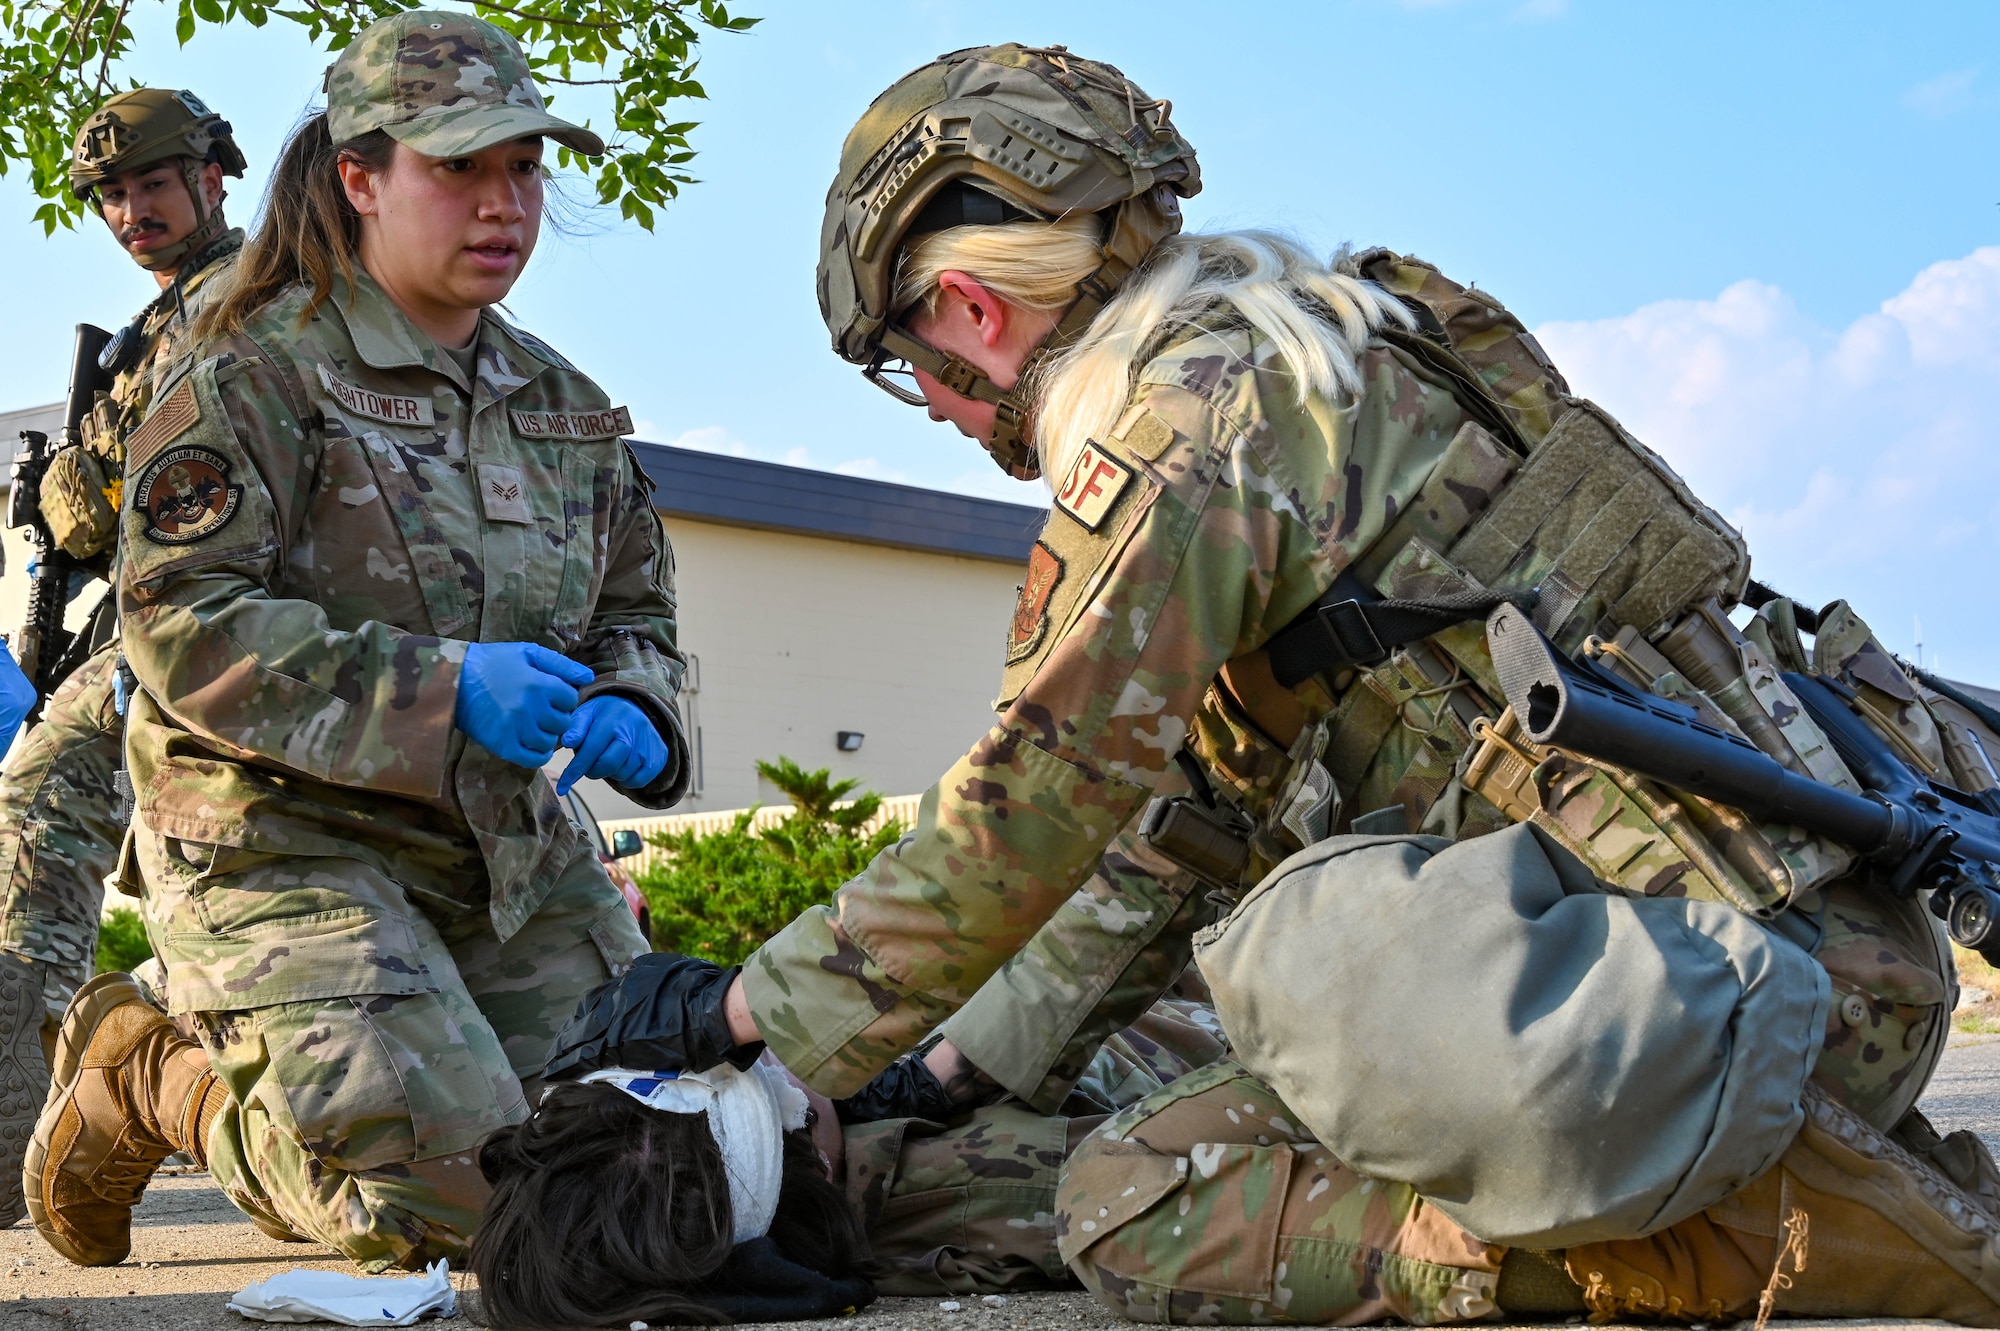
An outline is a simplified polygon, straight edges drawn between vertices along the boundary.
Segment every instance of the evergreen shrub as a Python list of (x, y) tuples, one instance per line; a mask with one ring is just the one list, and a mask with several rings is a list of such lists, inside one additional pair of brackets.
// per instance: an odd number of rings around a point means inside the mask
[(669, 855), (636, 879), (649, 904), (655, 948), (708, 958), (724, 965), (739, 962), (806, 908), (828, 901), (836, 890), (903, 834), (903, 825), (892, 819), (871, 833), (862, 828), (879, 813), (882, 796), (870, 791), (837, 808), (860, 783), (856, 780), (833, 781), (827, 768), (806, 771), (784, 756), (774, 763), (758, 762), (757, 771), (789, 797), (794, 809), (779, 825), (758, 832), (750, 828), (755, 809), (740, 813), (729, 828), (706, 834), (656, 834), (649, 841)]

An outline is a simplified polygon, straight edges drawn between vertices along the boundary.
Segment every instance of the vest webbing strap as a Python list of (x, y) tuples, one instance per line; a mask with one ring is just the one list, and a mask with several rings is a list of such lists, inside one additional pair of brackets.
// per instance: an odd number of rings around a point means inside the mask
[(1533, 605), (1534, 593), (1506, 593), (1476, 590), (1427, 599), (1381, 599), (1351, 571), (1344, 571), (1316, 603), (1266, 643), (1273, 675), (1287, 689), (1316, 674), (1329, 674), (1354, 665), (1374, 665), (1386, 660), (1394, 649), (1471, 620), (1485, 618), (1501, 604)]

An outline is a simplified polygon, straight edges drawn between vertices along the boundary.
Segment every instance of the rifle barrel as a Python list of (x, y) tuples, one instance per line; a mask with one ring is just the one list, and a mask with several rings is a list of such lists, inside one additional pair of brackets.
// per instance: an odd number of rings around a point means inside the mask
[(1512, 606), (1503, 606), (1488, 620), (1489, 640), (1504, 693), (1529, 739), (1610, 762), (1665, 785), (1742, 809), (1761, 820), (1795, 824), (1870, 854), (1890, 847), (1909, 835), (1909, 819), (1885, 802), (1800, 776), (1745, 741), (1699, 722), (1688, 709), (1602, 684), (1565, 663), (1528, 617)]

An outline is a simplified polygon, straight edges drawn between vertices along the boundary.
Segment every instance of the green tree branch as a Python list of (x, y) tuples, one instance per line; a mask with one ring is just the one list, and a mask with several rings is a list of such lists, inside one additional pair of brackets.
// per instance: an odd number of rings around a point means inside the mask
[[(662, 110), (675, 100), (706, 97), (694, 75), (702, 31), (743, 32), (759, 20), (731, 14), (724, 0), (526, 0), (512, 4), (470, 0), (471, 10), (517, 37), (542, 81), (570, 86), (610, 86), (613, 100), (608, 154), (596, 162), (559, 149), (558, 164), (591, 177), (599, 201), (651, 230), (657, 210), (694, 179), (685, 171), (694, 154), (687, 137), (695, 122), (671, 120)], [(117, 88), (115, 67), (133, 51), (129, 0), (0, 0), (0, 174), (24, 164), (41, 204), (33, 214), (47, 233), (73, 224), (83, 209), (66, 188), (68, 155), (81, 122)], [(371, 22), (416, 4), (387, 0), (154, 0), (176, 5), (176, 40), (185, 47), (200, 29), (240, 21), (262, 28), (273, 16), (303, 26), (313, 41), (329, 52), (340, 50)]]

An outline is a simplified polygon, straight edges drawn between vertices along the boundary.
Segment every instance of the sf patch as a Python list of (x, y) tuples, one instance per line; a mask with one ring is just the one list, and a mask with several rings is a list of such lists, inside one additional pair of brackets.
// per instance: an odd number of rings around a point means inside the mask
[(134, 509), (144, 516), (144, 537), (158, 544), (179, 545), (204, 539), (222, 530), (235, 517), (244, 487), (230, 482), (230, 464), (222, 455), (198, 445), (167, 449), (144, 469), (134, 493)]
[(1133, 477), (1132, 469), (1110, 455), (1096, 441), (1086, 441), (1055, 496), (1055, 505), (1093, 533), (1099, 530)]
[(1024, 582), (1019, 589), (1017, 602), (1009, 633), (1007, 660), (1011, 664), (1034, 652), (1047, 630), (1048, 609), (1052, 597), (1064, 574), (1064, 561), (1045, 544), (1038, 540), (1032, 549)]

